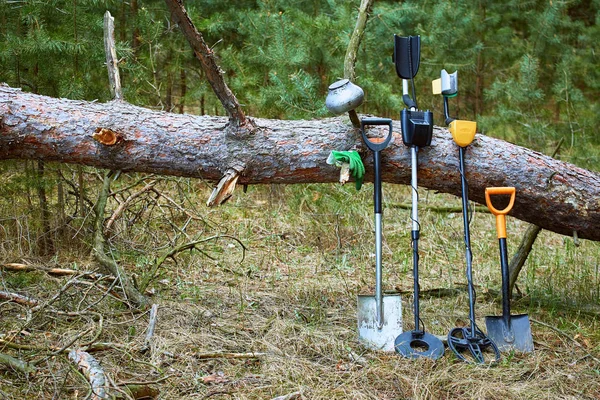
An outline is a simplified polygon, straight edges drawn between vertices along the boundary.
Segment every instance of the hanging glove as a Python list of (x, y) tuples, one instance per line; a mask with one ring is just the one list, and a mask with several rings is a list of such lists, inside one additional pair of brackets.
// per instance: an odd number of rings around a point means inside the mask
[(352, 175), (355, 180), (355, 184), (356, 190), (360, 190), (364, 177), (365, 169), (359, 154), (355, 151), (332, 151), (327, 159), (327, 163), (331, 165), (335, 165), (340, 167), (344, 164), (349, 164), (349, 168)]

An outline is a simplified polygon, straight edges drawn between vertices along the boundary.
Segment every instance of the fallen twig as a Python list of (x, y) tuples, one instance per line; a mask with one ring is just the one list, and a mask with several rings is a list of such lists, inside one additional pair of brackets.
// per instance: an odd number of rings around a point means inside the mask
[(124, 202), (120, 203), (116, 210), (113, 213), (106, 223), (104, 230), (105, 234), (110, 231), (110, 229), (115, 220), (120, 217), (120, 216), (131, 202), (135, 199), (151, 189), (156, 185), (157, 181), (153, 180), (144, 187), (137, 192), (130, 195)]
[(51, 355), (57, 355), (68, 350), (70, 347), (72, 345), (79, 339), (91, 331), (93, 331), (91, 327), (84, 331), (78, 334), (71, 340), (65, 345), (59, 349), (53, 352)]
[(14, 302), (21, 305), (33, 307), (37, 306), (39, 303), (39, 301), (35, 299), (22, 295), (15, 293), (0, 291), (0, 299), (9, 301)]
[(228, 235), (215, 235), (203, 239), (199, 239), (176, 246), (170, 249), (158, 258), (156, 260), (150, 271), (144, 275), (139, 286), (140, 292), (144, 292), (153, 278), (157, 273), (162, 264), (169, 258), (174, 258), (177, 254), (186, 250), (196, 249), (201, 252), (203, 251), (197, 248), (197, 245), (209, 241), (218, 239), (227, 238), (234, 240), (242, 247), (242, 259), (238, 262), (242, 263), (245, 258), (247, 248), (239, 239), (234, 236)]
[(151, 308), (150, 315), (150, 317), (148, 327), (146, 335), (144, 342), (144, 347), (149, 348), (151, 343), (155, 328), (155, 327), (157, 320), (158, 304), (153, 304)]
[(296, 392), (290, 393), (285, 395), (274, 398), (271, 400), (294, 400), (301, 399), (302, 395), (300, 391), (298, 391)]
[(55, 276), (65, 276), (78, 275), (82, 277), (94, 279), (100, 279), (106, 276), (96, 272), (88, 271), (90, 272), (63, 268), (57, 268), (38, 266), (28, 264), (14, 263), (7, 263), (1, 265), (3, 269), (11, 271), (20, 271), (24, 272), (35, 271), (41, 271), (49, 274)]
[(35, 372), (35, 367), (26, 362), (3, 353), (0, 353), (0, 364), (3, 364), (13, 369), (23, 373), (27, 374)]
[(586, 353), (586, 357), (584, 357), (581, 359), (588, 357), (594, 360), (595, 362), (600, 364), (600, 359), (599, 359), (595, 357), (590, 353), (585, 350), (582, 345), (578, 342), (569, 334), (553, 326), (532, 318), (530, 318), (530, 321), (540, 325), (546, 327), (567, 338), (573, 342)]
[(193, 220), (201, 221), (208, 225), (212, 225), (202, 217), (193, 214), (185, 208), (180, 205), (174, 200), (168, 196), (161, 192), (160, 192), (154, 188), (151, 190), (156, 193), (159, 196), (167, 200), (170, 204)]
[(97, 342), (86, 346), (82, 346), (81, 349), (90, 353), (92, 352), (96, 352), (110, 350), (118, 349), (119, 350), (123, 350), (127, 351), (132, 350), (131, 346), (119, 343), (111, 342)]
[(111, 172), (107, 172), (104, 176), (103, 180), (103, 184), (99, 193), (95, 209), (96, 219), (94, 225), (94, 242), (92, 254), (97, 263), (101, 265), (106, 271), (119, 278), (123, 291), (127, 298), (133, 305), (139, 309), (146, 309), (148, 305), (148, 301), (146, 297), (137, 290), (133, 284), (130, 278), (119, 264), (105, 253), (104, 220), (104, 214), (106, 207), (112, 176)]
[(56, 346), (49, 346), (45, 347), (14, 343), (8, 340), (0, 339), (0, 346), (3, 348), (10, 348), (18, 350), (37, 351), (45, 351), (50, 350), (54, 351), (60, 348)]
[(118, 382), (117, 385), (120, 386), (126, 386), (133, 385), (142, 386), (161, 383), (162, 382), (172, 377), (172, 375), (166, 375), (166, 376), (150, 381), (126, 381)]
[(258, 358), (267, 355), (267, 353), (259, 353), (255, 352), (245, 353), (237, 353), (215, 352), (205, 353), (196, 354), (195, 357), (201, 359), (205, 359), (224, 358), (233, 359), (254, 358)]
[(31, 313), (41, 311), (48, 307), (56, 301), (70, 286), (76, 282), (78, 276), (74, 276), (65, 283), (61, 288), (54, 296), (47, 300), (43, 303), (37, 305), (31, 309)]
[(68, 358), (76, 364), (79, 369), (90, 383), (92, 390), (92, 394), (91, 399), (95, 400), (108, 399), (107, 386), (107, 381), (105, 373), (100, 364), (93, 356), (86, 352), (78, 349), (72, 349), (69, 353)]

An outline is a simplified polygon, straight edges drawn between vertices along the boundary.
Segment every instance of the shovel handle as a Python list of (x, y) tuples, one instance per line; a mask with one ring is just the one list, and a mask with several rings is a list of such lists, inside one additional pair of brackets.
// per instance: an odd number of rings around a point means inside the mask
[[(393, 135), (392, 130), (392, 120), (387, 118), (363, 118), (360, 122), (360, 128), (363, 140), (369, 149), (375, 152), (381, 151), (387, 147), (391, 140)], [(365, 131), (365, 127), (371, 125), (387, 125), (389, 128), (387, 136), (383, 138), (368, 138)]]
[[(499, 239), (506, 238), (506, 221), (505, 217), (512, 208), (514, 204), (516, 193), (516, 189), (513, 187), (493, 187), (485, 189), (485, 194), (486, 204), (491, 213), (496, 216), (497, 232), (497, 236)], [(496, 209), (493, 205), (490, 197), (494, 195), (510, 195), (510, 200), (508, 206), (501, 210)]]

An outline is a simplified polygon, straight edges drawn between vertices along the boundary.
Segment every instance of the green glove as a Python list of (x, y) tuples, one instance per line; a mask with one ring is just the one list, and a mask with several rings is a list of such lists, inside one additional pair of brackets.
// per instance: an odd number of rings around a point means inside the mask
[(355, 180), (355, 187), (359, 191), (362, 185), (365, 171), (365, 169), (359, 154), (355, 151), (332, 151), (327, 159), (327, 163), (332, 165), (334, 164), (339, 167), (343, 163), (349, 164), (350, 171), (352, 175)]

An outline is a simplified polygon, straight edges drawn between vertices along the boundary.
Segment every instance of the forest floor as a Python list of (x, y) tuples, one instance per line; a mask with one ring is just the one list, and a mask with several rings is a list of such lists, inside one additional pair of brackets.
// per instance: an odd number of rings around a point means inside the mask
[[(512, 313), (528, 313), (536, 351), (528, 354), (504, 353), (497, 365), (470, 365), (458, 360), (449, 348), (440, 360), (402, 358), (397, 354), (369, 350), (357, 341), (357, 293), (374, 293), (374, 248), (371, 184), (356, 192), (352, 186), (312, 185), (250, 187), (248, 193), (237, 192), (227, 204), (212, 210), (201, 205), (209, 193), (207, 186), (181, 180), (195, 191), (182, 195), (180, 211), (166, 200), (134, 204), (139, 210), (122, 216), (109, 236), (113, 258), (139, 281), (161, 255), (181, 242), (218, 236), (164, 261), (145, 292), (158, 307), (156, 328), (148, 346), (144, 346), (150, 312), (138, 312), (126, 306), (117, 279), (82, 276), (56, 277), (41, 271), (0, 271), (0, 290), (26, 295), (42, 304), (39, 308), (7, 301), (0, 303), (0, 352), (29, 363), (29, 373), (0, 364), (0, 399), (92, 399), (89, 382), (68, 358), (68, 348), (88, 349), (107, 375), (110, 395), (118, 398), (197, 399), (432, 399), (461, 398), (504, 399), (600, 399), (600, 244), (542, 231), (518, 280)], [(461, 213), (436, 212), (432, 206), (461, 206), (458, 198), (420, 189), (421, 238), (420, 243), (421, 317), (428, 332), (444, 337), (450, 329), (469, 323)], [(383, 247), (384, 289), (402, 294), (404, 330), (412, 330), (412, 266), (409, 211), (397, 206), (410, 203), (410, 189), (404, 186), (384, 185)], [(499, 260), (494, 217), (476, 210), (471, 221), (477, 324), (485, 330), (484, 316), (501, 314)], [(3, 222), (1, 264), (16, 263), (90, 271), (97, 269), (89, 254), (89, 240), (84, 237), (61, 241), (53, 258), (36, 257), (10, 234), (10, 222)], [(508, 254), (515, 250), (528, 224), (508, 218)], [(158, 189), (176, 199), (180, 195), (169, 182)]]

